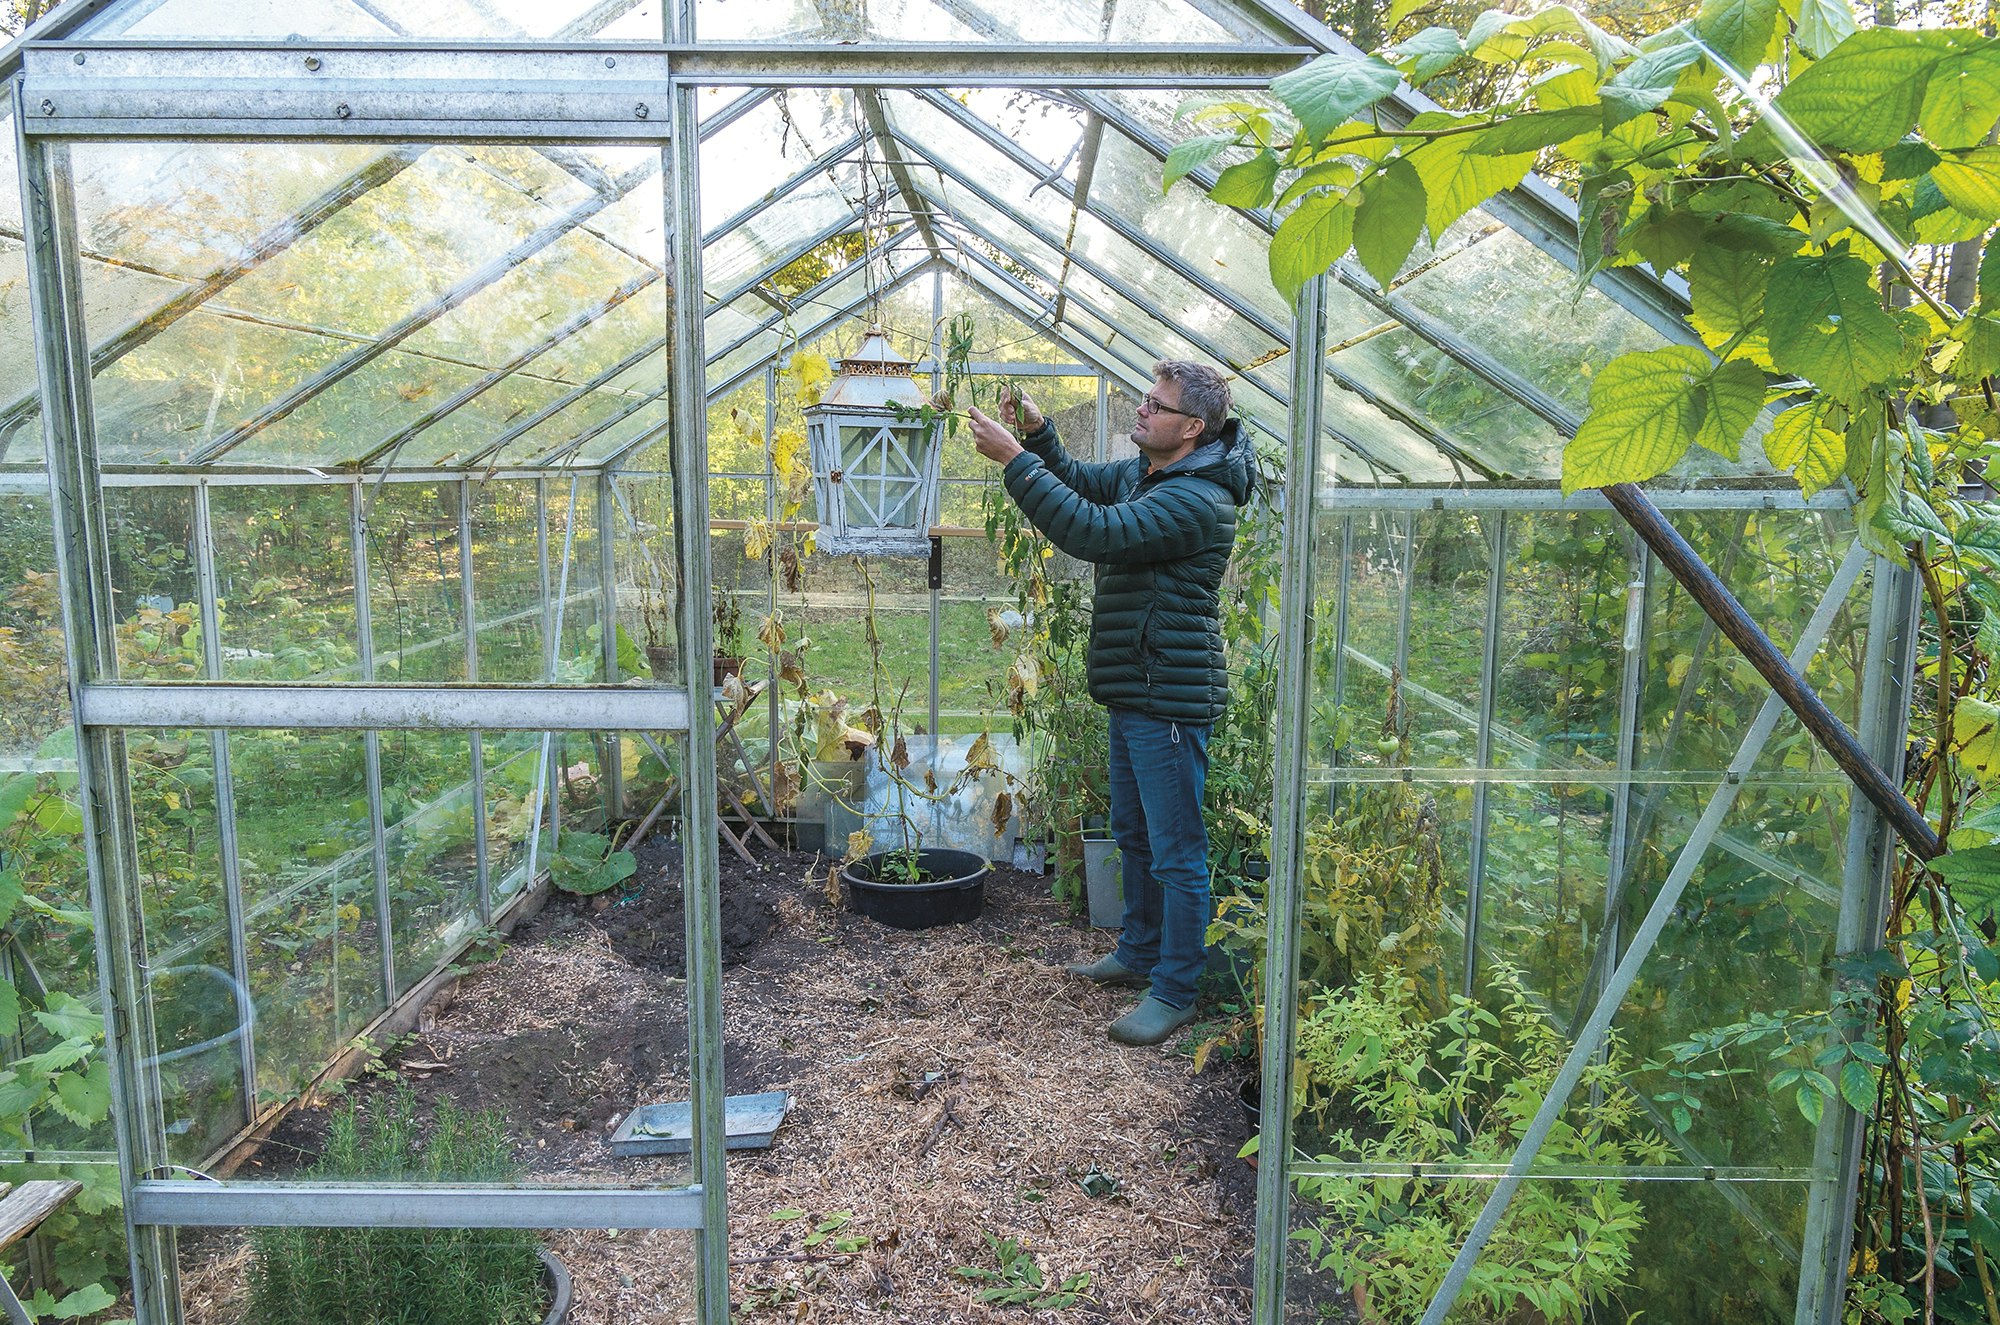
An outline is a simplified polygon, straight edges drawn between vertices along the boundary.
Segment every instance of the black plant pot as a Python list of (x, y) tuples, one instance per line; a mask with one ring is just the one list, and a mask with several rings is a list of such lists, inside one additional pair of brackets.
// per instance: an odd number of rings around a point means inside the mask
[(571, 1279), (563, 1263), (545, 1248), (538, 1248), (537, 1253), (551, 1288), (551, 1306), (543, 1325), (561, 1325), (566, 1320), (571, 1303), (572, 1293)]
[(941, 848), (919, 850), (918, 867), (935, 881), (916, 884), (879, 881), (877, 876), (889, 852), (877, 852), (842, 869), (853, 907), (874, 920), (900, 929), (916, 930), (973, 920), (982, 913), (988, 863), (976, 853)]

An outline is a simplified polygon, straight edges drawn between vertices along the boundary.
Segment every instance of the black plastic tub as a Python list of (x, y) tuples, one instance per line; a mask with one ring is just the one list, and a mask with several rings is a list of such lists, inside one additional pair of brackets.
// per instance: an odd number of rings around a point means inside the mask
[(937, 881), (917, 884), (878, 881), (877, 874), (888, 852), (874, 853), (841, 870), (853, 907), (874, 920), (906, 931), (971, 921), (982, 913), (988, 862), (977, 853), (940, 848), (919, 850), (918, 867)]

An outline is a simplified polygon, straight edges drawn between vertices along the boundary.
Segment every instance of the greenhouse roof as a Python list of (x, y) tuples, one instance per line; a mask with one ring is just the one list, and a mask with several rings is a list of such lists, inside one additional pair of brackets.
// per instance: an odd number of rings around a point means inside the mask
[[(644, 102), (620, 101), (623, 124), (591, 127), (591, 97), (607, 104), (666, 68), (718, 81), (700, 96), (704, 346), (711, 394), (725, 392), (798, 343), (859, 317), (899, 286), (936, 273), (980, 291), (1083, 365), (1143, 390), (1155, 358), (1206, 359), (1236, 375), (1238, 408), (1257, 429), (1282, 439), (1291, 405), (1291, 310), (1264, 270), (1274, 216), (1210, 203), (1211, 167), (1161, 191), (1165, 155), (1195, 130), (1176, 111), (1189, 91), (1252, 87), (1340, 38), (1279, 0), (901, 0), (872, 4), (697, 2), (695, 43), (662, 44), (658, 1), (429, 0), (390, 7), (364, 0), (72, 0), (5, 55), (28, 69), (32, 103), (79, 139), (70, 150), (101, 462), (111, 470), (339, 471), (548, 469), (615, 465), (667, 432), (670, 340), (668, 241), (672, 199)], [(1384, 288), (1349, 259), (1332, 274), (1322, 410), (1340, 482), (1427, 484), (1553, 478), (1597, 369), (1618, 354), (1682, 336), (1679, 294), (1643, 271), (1612, 271), (1578, 287), (1569, 204), (1535, 179), (1455, 220)], [(559, 103), (581, 126), (572, 144), (520, 143), (520, 98), (466, 107), (466, 143), (396, 133), (431, 79), (462, 79), (496, 61), (502, 89), (523, 57), (538, 57), (535, 105)], [(0, 467), (34, 462), (40, 446), (30, 345), (0, 347)], [(0, 314), (20, 315), (26, 287), (19, 206), (7, 201)], [(1731, 472), (1739, 474), (1766, 473), (1754, 446)]]

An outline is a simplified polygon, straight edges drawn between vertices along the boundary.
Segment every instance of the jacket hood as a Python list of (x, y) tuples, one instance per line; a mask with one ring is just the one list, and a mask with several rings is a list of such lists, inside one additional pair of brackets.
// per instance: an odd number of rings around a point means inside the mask
[(1238, 507), (1246, 505), (1252, 490), (1252, 467), (1251, 444), (1243, 434), (1239, 419), (1232, 417), (1227, 420), (1218, 436), (1160, 472), (1161, 476), (1184, 474), (1207, 479), (1224, 488)]

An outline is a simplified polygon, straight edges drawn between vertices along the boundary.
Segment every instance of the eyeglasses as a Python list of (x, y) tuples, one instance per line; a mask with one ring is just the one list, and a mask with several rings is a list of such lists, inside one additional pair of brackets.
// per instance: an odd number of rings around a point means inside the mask
[(1143, 411), (1153, 413), (1164, 412), (1190, 418), (1200, 417), (1192, 413), (1178, 408), (1166, 405), (1150, 393), (1143, 397), (1139, 407)]

